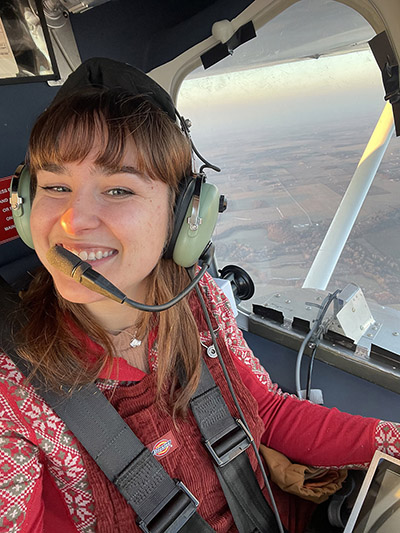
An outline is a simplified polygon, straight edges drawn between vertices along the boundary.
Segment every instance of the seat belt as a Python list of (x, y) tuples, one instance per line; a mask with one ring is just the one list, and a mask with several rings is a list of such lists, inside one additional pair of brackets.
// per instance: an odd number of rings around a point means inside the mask
[[(87, 385), (69, 395), (65, 387), (62, 394), (47, 390), (38, 376), (32, 378), (31, 382), (35, 389), (64, 422), (86, 449), (110, 481), (114, 483), (120, 492), (137, 514), (139, 527), (146, 533), (210, 533), (214, 531), (196, 511), (199, 503), (182, 482), (171, 479), (162, 466), (136, 436), (111, 404), (94, 384)], [(17, 318), (15, 312), (18, 308), (19, 296), (0, 276), (0, 345), (24, 375), (29, 376), (31, 372), (31, 365), (21, 358), (16, 351), (13, 341), (13, 318)]]
[[(199, 502), (182, 482), (172, 479), (157, 460), (139, 439), (97, 387), (93, 383), (85, 386), (69, 395), (66, 388), (64, 397), (52, 391), (45, 390), (39, 381), (34, 378), (31, 383), (49, 406), (54, 410), (85, 448), (107, 477), (117, 488), (138, 516), (138, 526), (146, 533), (210, 533), (215, 532), (196, 511)], [(14, 350), (9, 348), (7, 354), (25, 376), (29, 375), (29, 366)]]
[(189, 403), (203, 438), (203, 443), (213, 459), (213, 464), (236, 525), (240, 532), (251, 531), (263, 533), (268, 532), (274, 533), (279, 531), (275, 516), (260, 488), (245, 450), (250, 446), (253, 439), (251, 435), (240, 419), (233, 419), (219, 388), (216, 384), (206, 364), (203, 361), (200, 383)]
[[(31, 382), (37, 391), (62, 419), (107, 476), (115, 485), (137, 514), (139, 527), (146, 533), (210, 533), (214, 531), (195, 510), (199, 503), (182, 482), (171, 479), (162, 466), (136, 436), (95, 384), (89, 384), (69, 394), (64, 390), (65, 396), (46, 390), (38, 379), (34, 378)], [(274, 533), (278, 531), (275, 518), (259, 487), (247, 456), (243, 451), (250, 445), (249, 434), (241, 424), (233, 419), (205, 363), (203, 363), (202, 377), (198, 388), (190, 403), (208, 450), (214, 459), (214, 465), (236, 525), (240, 533)], [(19, 296), (0, 278), (0, 289), (6, 297), (0, 299), (0, 312), (2, 319), (2, 347), (25, 376), (30, 375), (30, 365), (18, 355), (12, 343), (12, 324), (10, 318), (10, 306), (16, 308)]]

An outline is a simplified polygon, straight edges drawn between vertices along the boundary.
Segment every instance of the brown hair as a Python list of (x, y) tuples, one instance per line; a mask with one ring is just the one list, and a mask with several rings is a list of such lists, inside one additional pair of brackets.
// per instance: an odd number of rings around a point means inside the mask
[[(129, 141), (134, 141), (138, 154), (137, 169), (153, 178), (168, 183), (171, 191), (171, 221), (173, 217), (173, 204), (180, 180), (191, 172), (191, 151), (189, 141), (166, 114), (145, 99), (107, 90), (92, 89), (69, 97), (50, 107), (39, 117), (31, 133), (28, 156), (34, 193), (36, 184), (36, 172), (47, 164), (82, 161), (90, 152), (95, 140), (101, 144), (96, 163), (103, 166), (119, 164)], [(83, 305), (66, 301), (56, 291), (50, 274), (42, 267), (37, 273), (23, 299), (23, 305), (29, 320), (21, 332), (19, 350), (22, 356), (33, 364), (33, 372), (39, 373), (50, 388), (56, 389), (62, 384), (73, 387), (94, 381), (103, 367), (110, 361), (114, 354), (107, 332), (96, 322)], [(140, 315), (138, 334), (143, 336), (153, 327), (157, 326), (157, 346), (159, 355), (157, 371), (158, 402), (169, 392), (169, 404), (174, 414), (184, 414), (190, 398), (198, 384), (201, 370), (201, 349), (197, 326), (186, 298), (171, 308), (156, 315), (144, 312)], [(188, 284), (188, 276), (185, 270), (169, 259), (162, 258), (148, 278), (149, 288), (145, 304), (160, 304), (170, 300)], [(76, 334), (80, 329), (105, 350), (91, 355), (94, 362), (89, 365), (82, 359), (83, 341)], [(182, 368), (187, 378), (186, 384), (180, 388), (177, 377)]]

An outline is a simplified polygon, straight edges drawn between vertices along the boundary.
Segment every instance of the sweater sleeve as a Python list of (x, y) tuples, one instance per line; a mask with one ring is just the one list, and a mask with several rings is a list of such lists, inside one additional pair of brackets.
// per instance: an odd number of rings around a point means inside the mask
[(210, 280), (208, 294), (215, 302), (215, 315), (224, 334), (235, 365), (243, 381), (258, 403), (259, 414), (265, 424), (265, 431), (261, 441), (266, 445), (282, 453), (295, 462), (320, 467), (342, 468), (363, 468), (367, 467), (376, 449), (400, 458), (400, 424), (393, 422), (386, 422), (341, 412), (335, 408), (326, 408), (298, 398), (287, 393), (283, 393), (277, 385), (273, 383), (269, 375), (247, 345), (233, 315), (226, 297)]
[(25, 424), (17, 407), (17, 402), (13, 400), (12, 392), (3, 380), (0, 384), (0, 517), (0, 532), (12, 531), (17, 533), (43, 533), (43, 516), (44, 508), (42, 500), (42, 487), (43, 469), (40, 459), (40, 452), (33, 431)]
[(344, 413), (335, 408), (327, 408), (289, 395), (285, 396), (267, 389), (242, 362), (234, 357), (235, 365), (242, 379), (258, 403), (259, 414), (265, 424), (265, 432), (262, 439), (264, 444), (281, 452), (295, 462), (320, 467), (343, 468), (367, 468), (375, 451), (379, 450), (396, 457), (400, 458), (400, 424)]

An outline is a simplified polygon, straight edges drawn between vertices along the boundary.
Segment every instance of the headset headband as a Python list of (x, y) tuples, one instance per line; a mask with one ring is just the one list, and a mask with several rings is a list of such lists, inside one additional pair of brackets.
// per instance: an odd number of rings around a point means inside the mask
[(91, 58), (82, 63), (67, 79), (56, 95), (52, 103), (55, 104), (67, 97), (87, 87), (94, 87), (110, 89), (120, 89), (133, 95), (140, 95), (151, 102), (163, 111), (175, 122), (176, 118), (176, 110), (173, 102), (169, 94), (156, 82), (140, 70), (128, 64), (117, 61), (107, 58)]

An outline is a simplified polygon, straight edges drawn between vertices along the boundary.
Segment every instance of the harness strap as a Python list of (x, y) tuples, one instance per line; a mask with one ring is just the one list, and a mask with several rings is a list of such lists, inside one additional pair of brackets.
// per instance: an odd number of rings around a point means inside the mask
[[(137, 514), (139, 527), (146, 533), (210, 533), (214, 531), (196, 511), (199, 503), (182, 482), (171, 479), (162, 466), (142, 443), (110, 403), (93, 383), (73, 391), (71, 395), (64, 389), (64, 395), (47, 390), (37, 377), (33, 377), (31, 383), (49, 406), (55, 411), (86, 449), (110, 481), (114, 483), (118, 489)], [(1, 329), (1, 346), (25, 376), (30, 376), (31, 366), (17, 354), (12, 341), (12, 310), (17, 308), (19, 299), (17, 294), (0, 278), (0, 289), (5, 297), (0, 299)]]
[[(213, 533), (212, 529), (195, 510), (199, 503), (182, 482), (170, 478), (161, 465), (141, 442), (110, 403), (93, 383), (69, 393), (64, 389), (65, 396), (45, 389), (39, 379), (32, 378), (32, 384), (47, 403), (51, 406), (86, 449), (105, 474), (115, 485), (137, 514), (139, 527), (146, 533)], [(241, 533), (274, 533), (278, 531), (275, 518), (259, 487), (247, 455), (242, 453), (250, 445), (251, 437), (240, 421), (233, 418), (205, 363), (203, 363), (201, 379), (197, 390), (191, 401), (192, 409), (207, 448), (213, 458), (216, 471), (236, 525)], [(25, 376), (30, 375), (31, 366), (18, 355), (12, 343), (12, 322), (10, 316), (10, 307), (16, 307), (18, 295), (0, 279), (0, 289), (5, 289), (6, 297), (0, 302), (2, 345), (7, 353)]]
[[(169, 533), (184, 532), (183, 526), (187, 524), (187, 532), (201, 533), (213, 531), (200, 515), (195, 512), (199, 503), (183, 483), (172, 479), (147, 448), (142, 443), (110, 403), (94, 384), (87, 385), (67, 396), (63, 397), (52, 391), (45, 390), (37, 380), (33, 380), (33, 384), (42, 397), (66, 424), (86, 449), (110, 481), (114, 483), (122, 495), (137, 514), (139, 527), (146, 533)], [(8, 354), (25, 376), (28, 366), (13, 350), (8, 350)]]
[(233, 418), (229, 411), (218, 386), (216, 385), (207, 365), (203, 363), (202, 368), (202, 373), (199, 385), (191, 400), (190, 405), (203, 437), (205, 445), (213, 459), (214, 468), (216, 472), (239, 533), (257, 532), (264, 533), (278, 533), (278, 527), (275, 516), (260, 488), (245, 450), (249, 447), (253, 439), (241, 420)]

